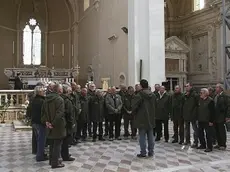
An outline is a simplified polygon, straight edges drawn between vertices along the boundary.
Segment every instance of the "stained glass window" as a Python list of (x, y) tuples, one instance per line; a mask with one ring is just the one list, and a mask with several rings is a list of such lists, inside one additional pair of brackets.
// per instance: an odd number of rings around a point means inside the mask
[(30, 19), (28, 23), (25, 27), (23, 31), (23, 61), (24, 65), (40, 65), (41, 63), (41, 31), (37, 22), (35, 19)]

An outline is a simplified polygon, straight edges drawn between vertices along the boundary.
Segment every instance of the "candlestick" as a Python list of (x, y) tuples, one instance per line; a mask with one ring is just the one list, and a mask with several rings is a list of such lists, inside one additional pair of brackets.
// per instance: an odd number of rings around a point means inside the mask
[(74, 55), (74, 47), (72, 43), (72, 58)]
[(62, 56), (64, 56), (64, 44), (62, 44)]
[(54, 56), (54, 48), (55, 48), (53, 43), (52, 55)]
[(13, 43), (13, 51), (12, 49), (13, 55), (15, 53), (14, 49), (16, 48), (14, 48), (15, 44), (14, 46), (14, 40)]

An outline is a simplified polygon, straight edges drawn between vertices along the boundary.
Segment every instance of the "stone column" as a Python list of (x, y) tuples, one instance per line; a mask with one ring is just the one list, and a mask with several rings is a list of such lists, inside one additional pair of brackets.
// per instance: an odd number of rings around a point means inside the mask
[(161, 84), (165, 79), (165, 43), (164, 12), (164, 0), (129, 0), (128, 5), (128, 20), (129, 36), (128, 45), (129, 50), (128, 61), (128, 85), (134, 85), (139, 82), (140, 75), (140, 60), (142, 60), (142, 79), (147, 79), (151, 85), (157, 84)]

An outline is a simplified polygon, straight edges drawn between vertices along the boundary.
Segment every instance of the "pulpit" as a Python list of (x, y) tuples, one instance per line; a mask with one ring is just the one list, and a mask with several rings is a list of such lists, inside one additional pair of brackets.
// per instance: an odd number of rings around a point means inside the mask
[(10, 89), (14, 89), (14, 81), (17, 74), (18, 73), (22, 74), (20, 76), (23, 83), (23, 87), (24, 89), (28, 89), (29, 86), (34, 86), (39, 82), (47, 82), (51, 81), (62, 82), (67, 82), (65, 81), (71, 82), (75, 80), (77, 80), (77, 78), (79, 74), (79, 66), (75, 67), (71, 69), (51, 69), (45, 66), (41, 66), (38, 68), (5, 68), (4, 72), (5, 74), (9, 79), (9, 85)]

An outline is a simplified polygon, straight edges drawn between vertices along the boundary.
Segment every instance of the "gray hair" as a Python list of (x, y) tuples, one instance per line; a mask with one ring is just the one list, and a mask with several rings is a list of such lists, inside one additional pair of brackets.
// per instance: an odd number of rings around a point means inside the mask
[(215, 87), (218, 87), (222, 90), (224, 90), (224, 85), (219, 83), (215, 85), (217, 86)]
[(37, 95), (38, 95), (42, 92), (44, 91), (44, 87), (42, 86), (36, 86), (34, 90), (34, 94)]
[(72, 89), (71, 86), (70, 86), (67, 84), (63, 84), (63, 94), (68, 94), (71, 90)]
[(55, 84), (53, 87), (53, 91), (57, 93), (61, 87), (62, 88), (63, 88), (61, 84)]
[(203, 88), (202, 87), (201, 92), (204, 92), (206, 96), (209, 95), (209, 90), (207, 88)]

